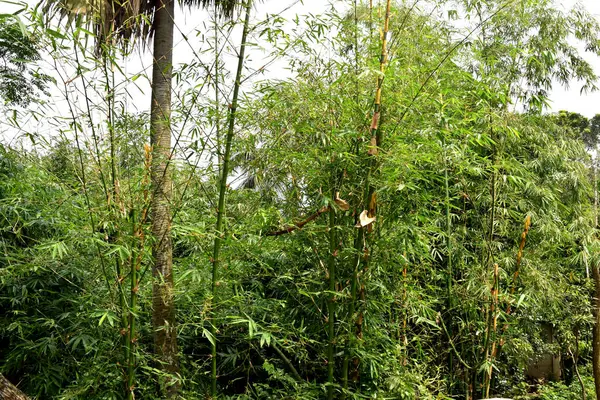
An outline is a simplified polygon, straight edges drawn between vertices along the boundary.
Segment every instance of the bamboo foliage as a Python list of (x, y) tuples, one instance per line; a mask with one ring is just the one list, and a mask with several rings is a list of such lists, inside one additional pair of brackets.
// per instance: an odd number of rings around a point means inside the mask
[[(295, 398), (305, 400), (345, 398), (476, 398), (489, 395), (526, 396), (523, 373), (531, 358), (546, 348), (539, 320), (557, 327), (552, 347), (578, 361), (578, 385), (540, 385), (540, 397), (571, 398), (590, 388), (588, 345), (593, 344), (593, 306), (583, 270), (595, 264), (592, 182), (580, 134), (591, 127), (588, 120), (508, 110), (520, 90), (513, 85), (521, 79), (538, 89), (555, 68), (552, 59), (563, 57), (550, 42), (544, 60), (520, 60), (540, 47), (528, 34), (538, 32), (542, 41), (569, 30), (578, 17), (546, 12), (547, 2), (466, 2), (455, 11), (469, 25), (461, 39), (456, 27), (429, 9), (430, 2), (400, 3), (350, 0), (347, 15), (333, 8), (323, 14), (289, 20), (272, 10), (250, 30), (251, 3), (244, 3), (243, 22), (223, 31), (215, 25), (215, 39), (185, 34), (181, 45), (193, 45), (194, 60), (175, 65), (163, 64), (165, 76), (173, 69), (170, 118), (156, 106), (152, 130), (168, 127), (175, 146), (157, 143), (140, 151), (148, 133), (148, 115), (127, 115), (128, 90), (134, 81), (113, 41), (105, 43), (107, 59), (98, 63), (82, 29), (49, 32), (47, 40), (58, 65), (70, 66), (58, 79), (69, 109), (68, 118), (48, 116), (64, 140), (60, 143), (37, 141), (36, 152), (0, 147), (0, 373), (29, 395), (40, 398), (241, 398), (248, 399)], [(173, 242), (172, 274), (147, 279), (155, 264), (150, 253), (168, 240)], [(151, 235), (152, 209), (158, 195), (170, 213), (166, 236)], [(177, 317), (157, 330), (152, 324), (153, 299), (177, 305)], [(176, 354), (169, 352), (180, 371), (168, 370), (164, 355), (152, 345), (154, 333), (177, 339)], [(250, 40), (267, 52), (264, 69), (249, 62)], [(289, 67), (289, 76), (275, 76), (269, 65), (281, 62)], [(156, 191), (160, 180), (171, 178), (169, 198)], [(237, 56), (238, 67), (229, 80), (225, 60)], [(59, 35), (78, 38), (76, 50), (66, 49)], [(156, 298), (152, 285), (165, 285), (173, 277), (172, 287)], [(242, 45), (232, 46), (231, 36), (242, 33)], [(561, 74), (571, 74), (567, 56)], [(214, 68), (204, 63), (214, 53)], [(592, 26), (583, 19), (577, 30)], [(229, 108), (218, 103), (231, 97)]]

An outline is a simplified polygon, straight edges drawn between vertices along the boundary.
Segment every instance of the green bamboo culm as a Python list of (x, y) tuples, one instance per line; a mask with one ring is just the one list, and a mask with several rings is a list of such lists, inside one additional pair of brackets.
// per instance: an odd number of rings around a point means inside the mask
[(132, 234), (131, 247), (132, 251), (130, 267), (130, 289), (129, 318), (128, 323), (129, 327), (127, 335), (128, 358), (127, 369), (127, 400), (135, 400), (135, 372), (137, 363), (136, 348), (137, 339), (136, 322), (136, 318), (138, 311), (138, 296), (140, 280), (140, 271), (144, 253), (145, 243), (145, 238), (144, 227), (147, 222), (148, 211), (150, 204), (149, 191), (150, 179), (151, 157), (152, 151), (149, 145), (145, 145), (144, 175), (142, 181), (142, 208), (137, 222), (135, 211), (132, 205), (132, 211), (130, 217), (132, 228)]
[(219, 99), (220, 99), (219, 92), (220, 89), (219, 84), (219, 76), (220, 60), (219, 53), (220, 55), (219, 40), (219, 31), (216, 18), (218, 11), (217, 5), (215, 3), (215, 8), (214, 35), (215, 65), (214, 75), (215, 103), (215, 120), (216, 142), (217, 164), (219, 167), (222, 161), (221, 152), (221, 126), (220, 121), (221, 117)]
[(329, 290), (328, 305), (328, 338), (329, 340), (327, 352), (328, 368), (328, 377), (327, 396), (328, 400), (332, 400), (334, 396), (334, 386), (335, 346), (335, 296), (336, 270), (335, 259), (337, 250), (335, 224), (335, 210), (333, 204), (329, 208), (329, 246), (330, 244), (328, 259)]
[[(600, 263), (594, 262), (592, 266), (592, 274), (594, 285), (594, 295), (592, 301), (592, 305), (593, 309), (592, 314), (594, 321), (592, 332), (592, 369), (595, 377), (600, 376)], [(598, 215), (599, 205), (598, 183), (597, 176), (597, 162), (594, 156), (592, 168), (592, 178), (594, 194), (593, 213), (593, 222), (595, 230), (594, 239), (598, 241), (599, 219)], [(595, 378), (594, 381), (596, 392), (596, 399), (600, 398), (600, 379)]]
[[(108, 204), (115, 216), (115, 220), (119, 220), (119, 203), (118, 180), (114, 115), (114, 96), (111, 95), (111, 86), (114, 87), (114, 64), (112, 63), (114, 56), (110, 46), (102, 46), (103, 69), (106, 80), (106, 86), (107, 126), (109, 134), (111, 181), (112, 186), (110, 196), (107, 193), (107, 200)], [(123, 333), (124, 360), (127, 370), (125, 377), (125, 389), (128, 399), (132, 399), (133, 393), (134, 382), (133, 371), (131, 368), (132, 350), (131, 341), (131, 321), (127, 314), (130, 314), (131, 304), (127, 305), (125, 286), (125, 269), (119, 256), (116, 256), (116, 269), (120, 302), (121, 322), (121, 328)], [(118, 228), (115, 233), (115, 242), (119, 242), (120, 234)], [(111, 67), (109, 72), (109, 62)]]
[[(490, 136), (494, 143), (491, 156), (491, 164), (492, 170), (490, 178), (490, 195), (491, 201), (488, 242), (486, 247), (487, 253), (483, 261), (483, 266), (487, 265), (492, 267), (489, 272), (493, 274), (495, 263), (492, 262), (494, 257), (492, 243), (494, 238), (497, 219), (496, 209), (499, 192), (498, 169), (499, 162), (498, 158), (500, 154), (495, 141), (495, 132), (493, 128), (493, 120), (491, 114), (489, 115), (490, 131)], [(483, 347), (484, 353), (484, 362), (492, 364), (492, 351), (493, 338), (495, 334), (494, 330), (494, 326), (493, 295), (489, 309), (485, 311), (487, 315), (486, 322), (486, 333), (484, 337)], [(491, 377), (492, 369), (483, 369), (481, 379), (481, 395), (484, 399), (489, 392), (491, 381)]]
[[(446, 222), (445, 220), (446, 236), (445, 242), (446, 248), (446, 289), (447, 293), (446, 306), (446, 315), (451, 316), (454, 308), (454, 302), (452, 290), (453, 284), (453, 257), (452, 234), (452, 219), (451, 206), (449, 169), (451, 164), (448, 154), (448, 137), (450, 133), (450, 129), (445, 112), (445, 105), (443, 95), (440, 95), (440, 137), (441, 141), (444, 170), (445, 210)], [(448, 356), (448, 362), (449, 384), (448, 389), (449, 393), (454, 393), (455, 382), (456, 384), (454, 369), (454, 353), (450, 352)], [(451, 343), (454, 335), (454, 326), (452, 318), (450, 316), (446, 322), (448, 339)]]
[[(382, 139), (382, 135), (379, 129), (379, 125), (381, 110), (381, 97), (385, 73), (388, 60), (388, 38), (391, 9), (391, 0), (387, 0), (381, 39), (381, 52), (379, 60), (380, 73), (377, 78), (377, 84), (371, 125), (369, 129), (370, 138), (368, 154), (368, 160), (365, 179), (363, 205), (367, 210), (367, 218), (375, 219), (376, 201), (376, 193), (370, 179), (377, 169), (377, 155)], [(342, 366), (342, 382), (344, 397), (348, 388), (349, 366), (351, 355), (351, 351), (356, 342), (356, 338), (362, 337), (362, 316), (355, 316), (359, 286), (364, 287), (358, 280), (360, 266), (368, 264), (369, 253), (365, 242), (366, 238), (365, 234), (370, 224), (364, 223), (361, 217), (357, 234), (354, 241), (355, 257), (353, 261), (351, 283), (350, 298), (348, 310), (348, 327), (355, 326), (355, 333), (351, 332), (350, 327), (348, 334), (349, 338)], [(355, 360), (355, 369), (358, 369), (359, 360)]]
[[(452, 234), (451, 206), (450, 202), (449, 177), (448, 168), (449, 170), (449, 162), (447, 152), (447, 146), (446, 135), (448, 130), (446, 125), (446, 131), (442, 133), (442, 140), (444, 163), (445, 202), (446, 224), (446, 240), (447, 262), (447, 278), (447, 313), (451, 315), (453, 308), (452, 286), (453, 282), (453, 266), (452, 262), (453, 252), (451, 236)], [(448, 358), (448, 366), (450, 378), (450, 392), (452, 393), (454, 385), (454, 361), (453, 354), (451, 351)], [(452, 318), (450, 318), (448, 322), (448, 332), (449, 340), (452, 340), (453, 336), (453, 327)]]
[(130, 216), (132, 241), (130, 265), (130, 300), (128, 316), (128, 328), (126, 336), (127, 362), (127, 379), (126, 386), (127, 400), (134, 400), (135, 396), (134, 392), (135, 388), (135, 369), (136, 359), (134, 351), (135, 335), (135, 316), (137, 305), (137, 295), (138, 281), (136, 265), (137, 257), (137, 253), (135, 248), (136, 244), (136, 235), (137, 231), (135, 210), (132, 208)]
[[(122, 206), (118, 188), (119, 177), (117, 167), (115, 124), (115, 100), (111, 88), (114, 88), (114, 64), (115, 60), (114, 43), (100, 45), (100, 53), (102, 64), (102, 70), (105, 80), (105, 93), (104, 100), (106, 104), (106, 123), (109, 136), (110, 188), (105, 186), (105, 196), (107, 205), (116, 223), (116, 229), (111, 234), (111, 239), (116, 243), (121, 242), (121, 234), (118, 221), (122, 218), (120, 206)], [(131, 356), (129, 312), (130, 306), (127, 302), (127, 296), (125, 287), (127, 274), (122, 260), (118, 255), (115, 259), (115, 269), (119, 300), (121, 322), (120, 331), (122, 336), (123, 358), (125, 392), (128, 398), (131, 390), (131, 381), (129, 363)], [(100, 158), (98, 160), (102, 182), (104, 179)], [(112, 23), (108, 31), (115, 31)], [(97, 156), (100, 157), (98, 146), (96, 145)], [(81, 75), (81, 80), (86, 88), (85, 81)]]
[(225, 141), (225, 152), (223, 156), (223, 164), (221, 170), (219, 194), (216, 228), (212, 260), (212, 285), (211, 290), (213, 305), (210, 311), (211, 319), (210, 333), (212, 337), (211, 342), (211, 396), (214, 400), (217, 395), (217, 346), (215, 314), (214, 305), (217, 292), (218, 272), (220, 265), (220, 253), (222, 241), (224, 234), (225, 200), (225, 196), (227, 188), (227, 182), (231, 149), (234, 133), (235, 121), (239, 92), (244, 61), (246, 44), (248, 35), (252, 1), (248, 0), (245, 7), (245, 15), (237, 68), (232, 99), (229, 111), (228, 124)]

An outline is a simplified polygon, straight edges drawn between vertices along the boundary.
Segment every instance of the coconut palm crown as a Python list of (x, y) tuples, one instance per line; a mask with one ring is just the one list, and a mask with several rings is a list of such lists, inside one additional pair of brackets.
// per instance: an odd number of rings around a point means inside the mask
[[(111, 43), (120, 45), (125, 49), (132, 49), (137, 39), (141, 39), (143, 44), (149, 43), (155, 30), (155, 12), (164, 3), (159, 0), (42, 0), (41, 5), (44, 12), (48, 19), (56, 17), (60, 20), (66, 20), (68, 24), (76, 20), (81, 21), (86, 25), (90, 27), (96, 38), (96, 44), (99, 48), (103, 44)], [(180, 6), (208, 8), (215, 5), (219, 15), (227, 18), (231, 17), (239, 1), (235, 0), (179, 0)]]

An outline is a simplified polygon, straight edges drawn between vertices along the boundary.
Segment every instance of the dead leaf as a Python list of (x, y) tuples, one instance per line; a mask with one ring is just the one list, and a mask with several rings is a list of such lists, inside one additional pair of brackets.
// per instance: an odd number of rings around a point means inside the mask
[(367, 226), (371, 224), (376, 220), (375, 216), (371, 217), (368, 216), (368, 212), (367, 210), (363, 210), (360, 215), (359, 217), (359, 221), (356, 226), (358, 228)]
[(375, 214), (375, 211), (377, 203), (377, 193), (375, 192), (373, 192), (370, 199), (369, 204), (369, 210), (371, 214)]
[(350, 207), (347, 201), (344, 200), (339, 197), (339, 192), (336, 192), (335, 198), (334, 201), (337, 206), (343, 211), (348, 211)]
[(379, 112), (376, 112), (373, 114), (372, 121), (370, 128), (371, 130), (375, 130), (378, 129), (378, 126), (380, 114)]
[(368, 154), (371, 155), (377, 155), (378, 153), (377, 144), (377, 140), (375, 136), (372, 136), (370, 140)]

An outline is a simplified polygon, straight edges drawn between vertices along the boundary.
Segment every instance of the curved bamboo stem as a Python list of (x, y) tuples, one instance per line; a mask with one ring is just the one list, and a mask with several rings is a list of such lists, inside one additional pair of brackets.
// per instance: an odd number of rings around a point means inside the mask
[[(211, 291), (213, 302), (217, 293), (218, 276), (218, 272), (220, 265), (220, 255), (222, 240), (224, 236), (223, 230), (224, 226), (225, 208), (225, 196), (227, 189), (227, 181), (229, 170), (229, 165), (231, 154), (231, 148), (234, 134), (235, 120), (244, 61), (251, 11), (252, 1), (248, 0), (245, 9), (246, 16), (244, 22), (235, 80), (232, 101), (229, 108), (228, 127), (226, 135), (225, 153), (223, 156), (223, 163), (221, 171), (217, 217), (216, 231), (213, 250), (212, 263), (212, 286)], [(212, 336), (211, 359), (211, 397), (214, 399), (217, 395), (217, 340), (216, 335), (217, 331), (215, 319), (214, 305), (210, 312), (212, 318), (210, 330)]]

